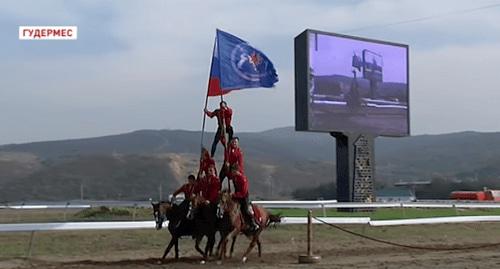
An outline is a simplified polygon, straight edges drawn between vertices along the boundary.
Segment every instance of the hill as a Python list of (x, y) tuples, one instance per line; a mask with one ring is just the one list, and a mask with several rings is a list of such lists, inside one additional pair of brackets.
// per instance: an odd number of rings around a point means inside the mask
[[(158, 196), (160, 184), (164, 195), (171, 192), (184, 181), (187, 174), (194, 173), (197, 169), (200, 133), (180, 130), (142, 130), (124, 134), (92, 138), (5, 145), (0, 146), (0, 201), (80, 199), (80, 190), (83, 186), (84, 198), (91, 199), (145, 199)], [(500, 176), (500, 133), (461, 132), (441, 135), (425, 135), (402, 138), (376, 138), (377, 186), (401, 180), (427, 180), (438, 177), (450, 180), (498, 180)], [(274, 199), (288, 197), (298, 188), (313, 187), (334, 181), (335, 140), (327, 134), (295, 132), (290, 126), (256, 133), (238, 133), (245, 156), (246, 171), (251, 181), (251, 191), (255, 196)], [(208, 133), (205, 145), (209, 143), (214, 134)], [(221, 151), (219, 147), (217, 159), (220, 165)]]

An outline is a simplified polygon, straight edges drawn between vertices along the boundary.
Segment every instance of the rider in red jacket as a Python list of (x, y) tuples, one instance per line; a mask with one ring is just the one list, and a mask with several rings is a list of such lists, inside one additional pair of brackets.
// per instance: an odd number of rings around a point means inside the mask
[(228, 148), (225, 152), (224, 159), (224, 164), (221, 170), (219, 177), (221, 181), (221, 185), (225, 178), (226, 177), (231, 177), (230, 168), (234, 166), (234, 165), (238, 165), (238, 168), (241, 174), (244, 174), (244, 170), (243, 153), (240, 147), (239, 146), (239, 139), (238, 137), (234, 137), (231, 141), (231, 142)]
[(172, 198), (175, 199), (176, 196), (181, 193), (184, 193), (185, 200), (186, 200), (190, 199), (193, 194), (195, 194), (195, 188), (196, 190), (195, 181), (195, 176), (193, 175), (189, 175), (188, 178), (188, 183), (184, 184), (177, 190), (172, 194)]
[(209, 111), (205, 108), (204, 112), (209, 118), (217, 117), (218, 123), (218, 128), (215, 135), (211, 150), (211, 157), (213, 157), (215, 153), (218, 141), (222, 141), (223, 145), (225, 144), (223, 133), (223, 129), (227, 133), (229, 137), (229, 141), (231, 141), (233, 136), (233, 129), (231, 125), (232, 118), (233, 112), (231, 108), (227, 106), (227, 103), (223, 100), (220, 104), (220, 108), (213, 111), (213, 112)]
[(204, 183), (203, 193), (203, 197), (213, 205), (216, 205), (221, 187), (220, 181), (216, 175), (215, 170), (215, 166), (210, 166), (208, 169), (208, 174), (205, 178)]
[[(212, 159), (207, 149), (206, 148), (202, 148), (200, 161), (200, 165), (198, 173), (198, 177), (201, 177), (203, 172), (205, 176), (208, 175), (208, 170), (210, 166), (213, 166), (215, 169), (215, 162), (213, 158)], [(217, 174), (217, 171), (214, 172)]]
[(225, 162), (228, 167), (232, 167), (234, 164), (238, 164), (239, 170), (241, 174), (245, 174), (244, 173), (243, 152), (239, 146), (239, 139), (238, 137), (234, 137), (231, 141), (227, 151), (225, 153)]
[(253, 213), (254, 213), (250, 204), (249, 195), (248, 181), (246, 176), (241, 173), (238, 164), (234, 164), (231, 168), (232, 179), (235, 187), (235, 192), (231, 195), (233, 200), (237, 201), (240, 205), (240, 210), (250, 231), (254, 231), (259, 228), (254, 218)]
[(238, 170), (234, 169), (232, 172), (232, 178), (235, 189), (234, 193), (232, 193), (232, 198), (235, 199), (239, 200), (241, 199), (246, 200), (249, 198), (249, 194), (248, 181), (247, 177), (241, 174)]

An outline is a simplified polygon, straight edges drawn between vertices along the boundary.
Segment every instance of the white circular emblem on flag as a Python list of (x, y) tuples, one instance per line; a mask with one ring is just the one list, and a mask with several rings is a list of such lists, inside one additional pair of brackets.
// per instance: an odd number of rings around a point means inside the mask
[(267, 63), (261, 53), (248, 45), (244, 43), (240, 43), (234, 48), (231, 53), (231, 64), (234, 71), (243, 79), (256, 82), (267, 75)]

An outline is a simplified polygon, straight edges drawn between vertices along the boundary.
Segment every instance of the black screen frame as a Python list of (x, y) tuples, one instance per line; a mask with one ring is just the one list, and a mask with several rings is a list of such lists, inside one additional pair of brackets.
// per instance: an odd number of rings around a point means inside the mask
[(396, 134), (366, 132), (369, 134), (377, 136), (396, 137), (403, 137), (410, 136), (410, 94), (409, 45), (405, 44), (381, 40), (367, 38), (342, 34), (310, 29), (306, 29), (294, 39), (295, 71), (295, 131), (301, 131), (331, 133), (331, 132), (348, 133), (353, 132), (349, 130), (342, 130), (338, 129), (334, 130), (319, 130), (311, 128), (309, 118), (310, 113), (309, 108), (310, 96), (308, 92), (310, 88), (309, 81), (310, 74), (309, 63), (309, 40), (310, 34), (316, 34), (325, 35), (349, 39), (380, 44), (402, 47), (406, 50), (406, 61), (407, 83), (406, 93), (408, 102), (407, 120), (407, 128), (406, 133)]

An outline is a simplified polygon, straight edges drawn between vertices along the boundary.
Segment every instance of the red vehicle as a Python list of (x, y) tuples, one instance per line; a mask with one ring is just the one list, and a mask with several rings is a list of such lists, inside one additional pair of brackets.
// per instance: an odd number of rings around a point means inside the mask
[(451, 193), (450, 198), (456, 200), (465, 200), (486, 201), (496, 201), (500, 202), (500, 190), (486, 190), (482, 191), (455, 191)]

